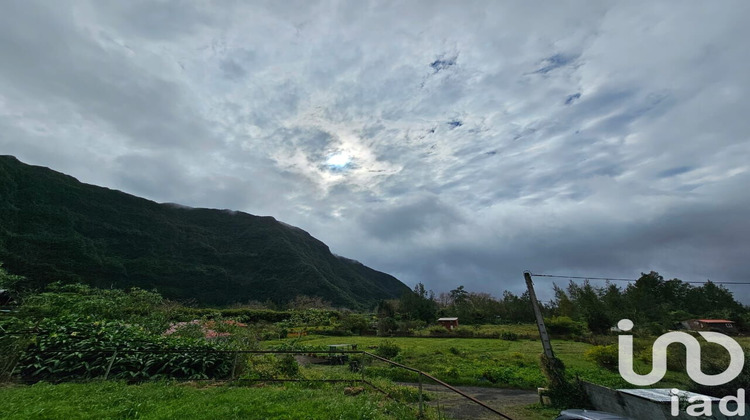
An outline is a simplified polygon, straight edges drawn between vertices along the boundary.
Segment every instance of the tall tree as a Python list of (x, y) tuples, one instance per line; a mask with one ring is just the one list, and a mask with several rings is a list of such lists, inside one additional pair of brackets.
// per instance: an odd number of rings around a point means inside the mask
[(403, 314), (407, 319), (416, 320), (421, 320), (427, 323), (434, 322), (437, 314), (437, 305), (434, 299), (434, 293), (425, 289), (424, 285), (420, 281), (414, 288), (413, 293), (404, 293), (399, 300), (399, 312)]

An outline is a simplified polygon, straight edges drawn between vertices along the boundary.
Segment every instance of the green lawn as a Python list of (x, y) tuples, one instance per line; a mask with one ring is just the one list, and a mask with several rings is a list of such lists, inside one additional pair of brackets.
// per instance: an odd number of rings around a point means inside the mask
[[(538, 330), (536, 324), (485, 324), (483, 325), (462, 325), (457, 332), (460, 336), (460, 332), (471, 332), (477, 335), (495, 335), (499, 336), (504, 333), (509, 333), (516, 334), (521, 338), (534, 338), (538, 336)], [(433, 325), (425, 328), (414, 331), (414, 334), (418, 336), (430, 336), (433, 329), (440, 331), (442, 327), (437, 328)]]
[[(534, 389), (546, 385), (546, 381), (539, 367), (539, 356), (543, 350), (539, 340), (526, 340), (508, 341), (499, 339), (388, 337), (402, 349), (394, 361), (425, 371), (450, 384)], [(556, 354), (565, 364), (569, 375), (607, 386), (625, 388), (632, 387), (620, 377), (619, 373), (600, 367), (583, 356), (586, 350), (593, 347), (589, 344), (571, 341), (553, 340), (553, 348)], [(347, 343), (357, 344), (359, 350), (371, 351), (385, 339), (381, 337), (329, 337), (313, 335), (299, 338), (298, 345), (321, 345)], [(384, 376), (395, 380), (414, 381), (417, 377), (402, 369), (392, 368), (381, 362), (375, 362), (368, 368), (367, 375)], [(685, 387), (688, 379), (686, 373), (668, 372), (664, 380), (654, 387)], [(648, 365), (636, 359), (636, 369), (647, 371)], [(264, 343), (268, 345), (291, 343), (292, 339)]]
[[(371, 390), (353, 397), (344, 394), (342, 385), (324, 385), (319, 383), (255, 386), (202, 385), (179, 383), (150, 383), (132, 385), (116, 382), (95, 382), (83, 384), (39, 384), (32, 386), (0, 386), (0, 399), (3, 403), (0, 419), (165, 419), (178, 418), (182, 420), (224, 418), (233, 419), (415, 419), (414, 403), (417, 399), (414, 388), (396, 387), (386, 379), (416, 381), (416, 377), (407, 371), (376, 361), (367, 366), (366, 377), (411, 406), (407, 407)], [(540, 341), (525, 339), (511, 341), (499, 339), (394, 337), (336, 337), (311, 335), (300, 338), (264, 342), (264, 347), (295, 342), (300, 345), (321, 346), (332, 344), (357, 344), (360, 350), (375, 352), (375, 348), (388, 339), (400, 347), (400, 353), (392, 360), (427, 372), (450, 384), (530, 389), (547, 385), (537, 362), (542, 351)], [(568, 375), (612, 387), (633, 388), (622, 380), (618, 372), (602, 368), (583, 356), (592, 345), (566, 340), (552, 340), (555, 354), (566, 364)], [(310, 379), (360, 378), (360, 374), (350, 372), (347, 366), (310, 365), (300, 369), (299, 377)], [(537, 407), (524, 407), (520, 405), (509, 408), (513, 418), (526, 419), (552, 418), (556, 410)], [(686, 388), (688, 377), (683, 372), (668, 372), (665, 380), (653, 386), (662, 388), (673, 387)], [(636, 359), (636, 370), (645, 372), (651, 367)], [(741, 338), (740, 343), (747, 349), (750, 339)], [(253, 355), (252, 359), (265, 358), (273, 360), (273, 356)], [(250, 369), (242, 375), (253, 377)]]
[(367, 391), (355, 396), (344, 395), (343, 386), (321, 385), (312, 387), (292, 385), (285, 386), (239, 387), (213, 385), (200, 387), (189, 384), (163, 383), (147, 383), (139, 385), (128, 385), (118, 382), (95, 382), (83, 384), (70, 383), (55, 385), (41, 383), (31, 386), (0, 386), (0, 400), (2, 404), (0, 419), (178, 419), (182, 420), (201, 419), (393, 419), (416, 419), (414, 411), (385, 397), (381, 393)]

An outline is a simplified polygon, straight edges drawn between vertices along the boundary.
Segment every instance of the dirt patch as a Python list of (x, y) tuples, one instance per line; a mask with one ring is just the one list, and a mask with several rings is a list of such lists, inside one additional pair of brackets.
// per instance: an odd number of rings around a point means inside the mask
[[(432, 400), (426, 403), (443, 414), (447, 417), (453, 419), (499, 419), (498, 415), (450, 390), (439, 385), (431, 384), (424, 384), (423, 389), (431, 394)], [(459, 390), (481, 401), (496, 410), (503, 413), (516, 412), (521, 408), (540, 401), (538, 395), (535, 391), (526, 390), (460, 386), (454, 386)], [(398, 383), (401, 385), (417, 387), (416, 383)]]

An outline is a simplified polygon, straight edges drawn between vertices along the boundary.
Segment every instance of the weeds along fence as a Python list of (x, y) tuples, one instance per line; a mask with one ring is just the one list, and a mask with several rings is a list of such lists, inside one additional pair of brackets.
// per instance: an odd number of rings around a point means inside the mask
[[(202, 350), (142, 350), (114, 349), (112, 350), (69, 351), (53, 350), (39, 350), (35, 353), (50, 355), (58, 355), (61, 360), (75, 356), (79, 358), (85, 355), (98, 357), (106, 366), (98, 375), (78, 378), (83, 380), (100, 379), (113, 379), (113, 367), (119, 359), (128, 359), (136, 355), (173, 355), (166, 360), (173, 361), (180, 357), (211, 356), (205, 360), (220, 360), (220, 356), (225, 360), (231, 360), (231, 369), (225, 369), (227, 374), (219, 377), (201, 376), (174, 377), (166, 375), (161, 377), (180, 381), (221, 380), (236, 383), (294, 382), (301, 383), (346, 383), (353, 386), (359, 384), (379, 392), (400, 403), (416, 403), (420, 416), (425, 413), (428, 397), (424, 390), (424, 384), (432, 383), (444, 388), (504, 419), (511, 418), (479, 400), (423, 371), (398, 363), (370, 352), (358, 350)], [(333, 378), (320, 376), (304, 378), (294, 372), (287, 371), (280, 375), (274, 370), (247, 375), (247, 365), (259, 365), (253, 359), (271, 355), (278, 355), (325, 360), (328, 365), (340, 365), (339, 377)], [(367, 374), (374, 364), (382, 364), (394, 369), (401, 369), (405, 375), (398, 375), (416, 383), (417, 392), (416, 401), (404, 401), (412, 398), (397, 395), (377, 383), (373, 376)], [(32, 377), (22, 377), (15, 369), (19, 360), (15, 359), (16, 366), (0, 366), (0, 378), (22, 383), (36, 382), (40, 380)], [(170, 371), (164, 367), (154, 366), (155, 371)], [(132, 374), (133, 380), (148, 380)], [(56, 382), (75, 380), (71, 377)], [(115, 378), (123, 379), (122, 375)]]

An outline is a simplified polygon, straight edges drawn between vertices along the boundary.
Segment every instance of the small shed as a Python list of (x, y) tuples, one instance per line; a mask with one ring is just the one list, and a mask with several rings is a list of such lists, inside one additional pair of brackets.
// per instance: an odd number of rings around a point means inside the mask
[(736, 333), (737, 331), (734, 321), (722, 319), (690, 319), (692, 320), (683, 321), (682, 324), (686, 329), (694, 331), (714, 331), (726, 333)]
[(457, 317), (444, 317), (437, 320), (438, 324), (444, 327), (448, 330), (452, 330), (457, 327), (459, 325)]

